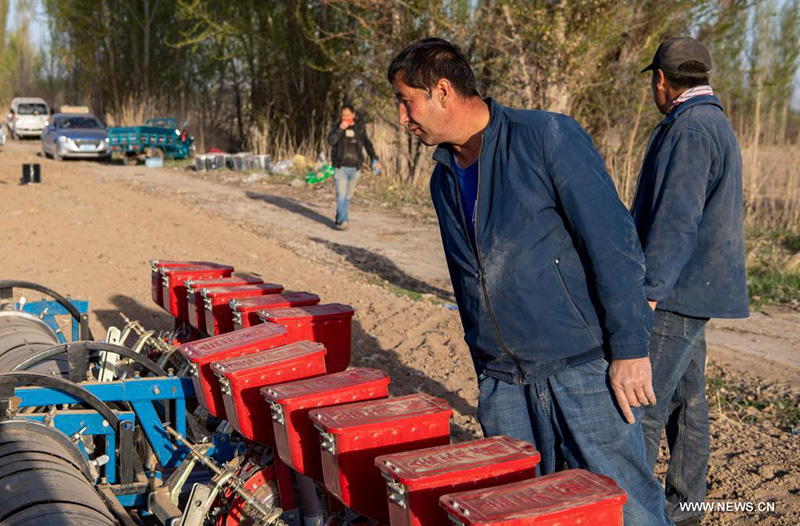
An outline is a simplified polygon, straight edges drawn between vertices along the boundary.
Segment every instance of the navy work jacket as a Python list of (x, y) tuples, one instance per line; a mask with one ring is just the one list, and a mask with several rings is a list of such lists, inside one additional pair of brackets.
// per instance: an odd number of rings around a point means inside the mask
[(590, 136), (572, 119), (559, 113), (509, 109), (488, 98), (491, 120), (483, 132), (479, 164), (474, 247), (468, 235), (457, 181), (451, 166), (451, 146), (441, 144), (433, 154), (437, 163), (431, 178), (431, 196), (438, 216), (444, 250), (465, 334), (477, 372), (511, 383), (527, 383), (605, 355), (613, 359), (646, 357), (652, 319), (643, 288), (645, 272), (643, 255), (631, 216), (620, 199)]
[(707, 318), (736, 318), (749, 316), (745, 264), (741, 155), (736, 137), (718, 99), (710, 95), (693, 97), (670, 112), (653, 131), (641, 171), (632, 211), (646, 259), (647, 270), (645, 288), (648, 299), (658, 301), (658, 308), (687, 316)]

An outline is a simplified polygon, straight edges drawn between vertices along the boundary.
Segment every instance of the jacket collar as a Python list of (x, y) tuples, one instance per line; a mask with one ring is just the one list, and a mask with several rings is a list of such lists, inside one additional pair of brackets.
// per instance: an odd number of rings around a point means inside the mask
[[(503, 106), (490, 97), (483, 99), (489, 107), (490, 115), (490, 120), (487, 126), (483, 131), (484, 139), (484, 145), (491, 141), (495, 136), (499, 127), (500, 116)], [(442, 164), (452, 171), (452, 146), (448, 143), (442, 143), (437, 147), (432, 156), (434, 160)]]
[(720, 101), (715, 95), (701, 95), (692, 98), (682, 103), (675, 108), (661, 121), (661, 124), (666, 124), (677, 119), (680, 114), (681, 114), (691, 107), (699, 105), (713, 105), (718, 107), (722, 111), (724, 111)]

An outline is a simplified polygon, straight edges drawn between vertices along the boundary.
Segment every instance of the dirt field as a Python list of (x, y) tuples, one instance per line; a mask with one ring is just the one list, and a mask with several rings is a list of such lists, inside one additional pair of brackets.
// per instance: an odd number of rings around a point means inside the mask
[[(202, 178), (180, 169), (151, 169), (70, 161), (59, 163), (38, 157), (38, 142), (8, 143), (0, 154), (0, 197), (3, 204), (3, 227), (0, 231), (1, 277), (36, 281), (90, 302), (92, 329), (100, 336), (111, 325), (121, 326), (120, 311), (153, 328), (168, 328), (170, 321), (149, 299), (149, 258), (216, 260), (292, 289), (319, 292), (324, 301), (350, 303), (356, 308), (353, 364), (385, 368), (392, 376), (393, 395), (421, 390), (447, 399), (454, 409), (453, 435), (458, 441), (481, 434), (475, 416), (477, 390), (470, 358), (463, 340), (457, 312), (448, 309), (449, 287), (435, 223), (402, 217), (374, 203), (353, 205), (350, 231), (340, 232), (332, 229), (333, 203), (331, 186), (317, 190), (274, 183), (243, 184), (239, 173)], [(715, 502), (754, 503), (754, 512), (713, 512), (703, 524), (726, 525), (800, 525), (800, 435), (757, 415), (748, 420), (724, 411), (713, 414), (709, 499)], [(800, 385), (800, 313), (773, 309), (745, 321), (715, 322), (708, 335), (715, 369), (730, 385), (741, 384), (758, 393), (766, 390), (781, 398)], [(22, 186), (18, 184), (22, 162), (41, 162), (43, 184)], [(775, 512), (758, 513), (759, 503), (775, 503)]]

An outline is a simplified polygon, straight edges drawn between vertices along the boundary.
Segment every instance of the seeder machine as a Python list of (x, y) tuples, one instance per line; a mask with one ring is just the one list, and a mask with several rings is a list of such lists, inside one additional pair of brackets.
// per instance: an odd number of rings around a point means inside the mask
[[(350, 366), (352, 306), (324, 302), (314, 292), (289, 291), (255, 277), (236, 277), (232, 266), (206, 262), (153, 260), (151, 264), (152, 300), (176, 319), (174, 332), (159, 334), (124, 316), (122, 329), (111, 327), (101, 340), (89, 331), (87, 302), (74, 301), (35, 283), (0, 280), (0, 526), (43, 525), (98, 525), (232, 526), (243, 525), (339, 526), (352, 525), (431, 526), (504, 525), (622, 525), (622, 507), (627, 496), (611, 479), (576, 469), (537, 478), (538, 452), (529, 444), (503, 436), (451, 444), (449, 420), (452, 412), (446, 401), (423, 393), (390, 397), (390, 371)], [(63, 334), (60, 319), (71, 317), (70, 339)], [(39, 301), (28, 301), (30, 293), (50, 296)]]

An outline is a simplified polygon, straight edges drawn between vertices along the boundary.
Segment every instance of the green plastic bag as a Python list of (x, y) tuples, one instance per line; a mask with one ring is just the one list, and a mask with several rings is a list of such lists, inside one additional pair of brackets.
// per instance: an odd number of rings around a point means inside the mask
[(320, 169), (315, 172), (311, 172), (306, 175), (306, 182), (309, 184), (316, 184), (321, 182), (333, 176), (334, 170), (332, 165), (326, 164), (321, 167)]

